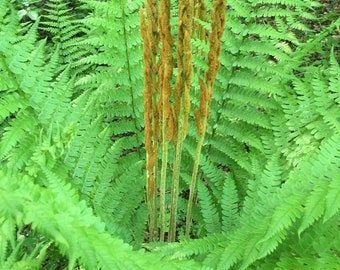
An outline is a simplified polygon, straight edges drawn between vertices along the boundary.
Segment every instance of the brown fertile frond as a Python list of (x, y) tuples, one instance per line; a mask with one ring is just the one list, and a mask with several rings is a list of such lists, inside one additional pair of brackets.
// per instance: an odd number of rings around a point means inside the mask
[[(219, 57), (221, 49), (221, 39), (223, 34), (226, 18), (225, 14), (226, 12), (226, 0), (215, 0), (213, 4), (212, 16), (212, 30), (209, 36), (210, 49), (209, 50), (207, 64), (208, 64), (208, 68), (205, 74), (205, 82), (199, 77), (199, 83), (201, 91), (200, 98), (200, 106), (199, 113), (195, 113), (195, 117), (197, 128), (197, 132), (200, 137), (205, 133), (207, 123), (202, 127), (203, 120), (209, 118), (209, 109), (212, 97), (213, 88), (215, 79), (216, 78), (220, 63), (219, 61)], [(199, 1), (203, 2), (204, 5), (204, 1)]]
[(158, 35), (158, 26), (154, 24), (153, 19), (158, 17), (158, 12), (157, 1), (147, 1), (146, 9), (148, 17), (148, 21), (146, 22), (143, 9), (140, 10), (140, 24), (141, 33), (144, 45), (143, 55), (144, 61), (144, 92), (143, 90), (144, 105), (145, 146), (147, 154), (147, 159), (146, 163), (148, 178), (147, 180), (148, 200), (154, 196), (155, 187), (154, 172), (153, 174), (158, 152), (158, 148), (155, 142), (157, 137), (159, 137), (158, 126), (158, 119), (159, 113), (157, 112), (157, 108), (155, 100), (158, 90), (156, 79), (157, 73), (156, 57), (158, 49), (158, 44), (159, 40)]
[(209, 94), (209, 90), (206, 85), (200, 77), (199, 79), (199, 84), (201, 89), (200, 100), (200, 117), (203, 118), (208, 118), (208, 110)]
[(193, 71), (192, 60), (192, 53), (191, 38), (193, 31), (194, 0), (185, 1), (181, 0), (179, 2), (179, 12), (178, 35), (177, 45), (176, 49), (178, 68), (178, 75), (175, 86), (174, 95), (175, 102), (174, 106), (176, 118), (179, 119), (179, 115), (182, 104), (184, 108), (184, 122), (185, 130), (187, 130), (189, 112), (190, 108), (190, 88), (192, 75)]
[[(204, 1), (205, 0), (198, 0), (198, 4), (196, 8), (195, 15), (195, 17), (199, 20), (206, 22), (207, 22), (207, 7)], [(199, 30), (197, 30), (198, 34), (198, 38), (203, 41), (207, 40), (206, 39), (206, 31), (205, 29), (200, 23), (196, 22), (195, 24), (195, 28)]]
[(146, 11), (149, 23), (148, 24), (148, 33), (150, 38), (152, 38), (152, 52), (154, 56), (156, 56), (158, 52), (159, 39), (158, 22), (159, 13), (158, 6), (158, 0), (147, 0), (146, 3)]
[[(174, 129), (171, 127), (169, 127), (170, 109), (171, 111), (170, 98), (172, 93), (171, 86), (171, 82), (173, 74), (173, 58), (172, 53), (173, 39), (171, 34), (170, 19), (170, 0), (161, 0), (160, 6), (161, 14), (159, 18), (160, 38), (162, 45), (161, 53), (160, 58), (159, 77), (159, 81), (161, 92), (161, 96), (159, 101), (161, 104), (162, 110), (166, 123), (167, 134), (169, 128)], [(159, 126), (162, 127), (162, 125)]]
[(205, 75), (206, 79), (206, 83), (212, 92), (214, 82), (220, 65), (219, 57), (221, 49), (221, 40), (224, 30), (225, 23), (226, 19), (226, 0), (215, 0), (213, 5), (212, 18), (212, 31), (209, 36), (210, 48), (208, 55), (208, 69)]
[(168, 123), (166, 131), (166, 139), (169, 140), (173, 140), (174, 136), (174, 126), (173, 111), (171, 106), (168, 120)]

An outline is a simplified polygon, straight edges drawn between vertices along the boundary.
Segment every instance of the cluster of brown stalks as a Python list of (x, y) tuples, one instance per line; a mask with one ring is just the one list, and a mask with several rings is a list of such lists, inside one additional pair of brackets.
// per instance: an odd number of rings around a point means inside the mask
[[(146, 0), (146, 19), (144, 15), (145, 11), (141, 9), (141, 32), (144, 43), (144, 90), (143, 95), (144, 99), (145, 143), (147, 154), (147, 198), (149, 210), (149, 241), (165, 241), (165, 221), (166, 207), (165, 203), (166, 183), (166, 177), (168, 161), (168, 145), (171, 140), (175, 150), (172, 175), (170, 216), (168, 241), (176, 241), (177, 207), (181, 159), (184, 140), (188, 130), (188, 122), (190, 111), (190, 90), (193, 73), (191, 40), (195, 35), (204, 41), (206, 37), (206, 30), (194, 21), (194, 17), (202, 21), (207, 21), (207, 10), (204, 0), (178, 0), (178, 31), (176, 45), (177, 76), (172, 87), (174, 63), (174, 43), (170, 25), (170, 0)], [(210, 49), (207, 57), (208, 69), (205, 73), (204, 78), (199, 78), (199, 84), (201, 89), (199, 109), (195, 109), (194, 113), (199, 139), (196, 151), (195, 163), (192, 176), (188, 206), (187, 217), (186, 236), (189, 237), (192, 205), (200, 154), (206, 129), (214, 82), (219, 66), (220, 43), (225, 23), (226, 0), (215, 0), (211, 14), (212, 30), (209, 36)], [(158, 155), (161, 149), (162, 159), (160, 178), (158, 174)], [(156, 192), (159, 186), (159, 208), (157, 204), (158, 197)], [(158, 211), (159, 209), (159, 232), (157, 227)]]

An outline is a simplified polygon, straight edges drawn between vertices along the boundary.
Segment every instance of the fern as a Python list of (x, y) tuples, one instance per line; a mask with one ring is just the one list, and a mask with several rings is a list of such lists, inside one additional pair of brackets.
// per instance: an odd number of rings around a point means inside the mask
[[(32, 222), (33, 228), (36, 229), (52, 238), (56, 241), (63, 252), (67, 252), (70, 259), (70, 268), (74, 263), (78, 256), (85, 266), (89, 268), (100, 266), (104, 269), (111, 269), (112, 265), (118, 268), (128, 267), (132, 269), (146, 269), (147, 257), (153, 258), (154, 265), (147, 265), (153, 269), (160, 268), (160, 261), (155, 256), (133, 252), (129, 246), (125, 244), (120, 240), (114, 239), (104, 232), (104, 224), (95, 217), (90, 209), (86, 207), (85, 203), (75, 203), (77, 200), (77, 196), (74, 190), (70, 189), (70, 185), (66, 185), (52, 173), (46, 172), (47, 178), (49, 182), (54, 183), (51, 189), (45, 189), (34, 185), (30, 179), (26, 177), (20, 179), (20, 184), (16, 181), (10, 180), (6, 177), (2, 176), (2, 183), (6, 185), (6, 189), (1, 189), (1, 212), (7, 216), (14, 211), (9, 208), (4, 206), (9, 205), (18, 211), (17, 222), (24, 221), (28, 223)], [(179, 269), (183, 267), (197, 268), (192, 262), (187, 265), (183, 262), (178, 265)], [(121, 259), (126, 256), (133, 256), (134, 261)], [(17, 191), (8, 195), (7, 190), (13, 190), (14, 185)], [(65, 212), (66, 208), (69, 208), (70, 202), (72, 202), (73, 207)], [(169, 262), (169, 264), (176, 268), (175, 264)]]
[[(244, 269), (256, 260), (265, 256), (273, 252), (286, 236), (288, 227), (289, 229), (297, 219), (301, 217), (302, 211), (308, 215), (309, 210), (301, 207), (308, 200), (306, 195), (312, 191), (314, 193), (315, 188), (310, 187), (306, 188), (303, 180), (309, 172), (310, 162), (315, 166), (319, 162), (313, 159), (310, 161), (306, 161), (301, 167), (292, 171), (287, 182), (276, 196), (275, 192), (272, 196), (267, 196), (267, 200), (271, 202), (269, 205), (276, 208), (273, 213), (264, 204), (261, 210), (253, 213), (253, 218), (249, 218), (249, 213), (247, 213), (247, 220), (243, 221), (243, 225), (231, 236), (230, 241), (219, 258), (219, 264), (215, 266), (219, 269), (229, 268), (239, 261), (238, 269)], [(335, 163), (338, 158), (335, 143), (338, 139), (338, 134), (334, 139), (324, 144), (321, 151), (326, 151), (328, 155), (333, 152), (336, 156), (331, 156), (330, 160)], [(321, 179), (318, 177), (313, 177), (310, 181), (315, 183), (315, 179)], [(314, 155), (321, 158), (322, 153), (318, 152)], [(241, 246), (236, 243), (247, 243), (246, 246)], [(306, 218), (302, 218), (303, 226)], [(255, 228), (250, 224), (257, 224)], [(332, 152), (328, 152), (332, 146)], [(216, 254), (220, 254), (217, 249)], [(210, 257), (209, 262), (213, 255), (210, 255)], [(323, 173), (322, 177), (326, 177)]]
[[(143, 173), (140, 160), (142, 151), (140, 147), (143, 139), (141, 118), (142, 108), (141, 92), (142, 88), (141, 71), (141, 53), (140, 46), (141, 42), (138, 29), (139, 19), (135, 12), (140, 7), (140, 3), (125, 4), (125, 2), (105, 3), (92, 1), (85, 4), (95, 11), (81, 22), (91, 29), (88, 37), (79, 44), (97, 52), (78, 61), (75, 65), (93, 65), (98, 66), (86, 76), (81, 77), (76, 83), (76, 89), (89, 89), (84, 94), (79, 96), (74, 102), (75, 106), (84, 108), (74, 137), (70, 142), (65, 158), (66, 164), (72, 168), (74, 183), (79, 186), (84, 198), (93, 206), (97, 214), (102, 217), (108, 227), (110, 232), (120, 236), (129, 242), (136, 238), (140, 240), (144, 239), (141, 229), (145, 226), (145, 220), (140, 215), (146, 211), (140, 205), (143, 200)], [(136, 184), (134, 179), (138, 179), (138, 189), (131, 191), (131, 187)], [(134, 219), (137, 215), (141, 223), (134, 224)], [(122, 204), (123, 199), (130, 203)], [(118, 28), (112, 29), (112, 23)], [(137, 210), (131, 212), (131, 207)], [(133, 170), (127, 168), (132, 166)], [(122, 41), (119, 43), (112, 41)]]
[[(253, 177), (250, 157), (256, 156), (262, 162), (266, 155), (262, 137), (267, 135), (272, 128), (270, 114), (279, 112), (280, 108), (275, 97), (282, 92), (280, 84), (287, 79), (279, 73), (280, 68), (270, 59), (287, 59), (288, 56), (286, 52), (276, 47), (275, 43), (281, 42), (282, 35), (288, 37), (293, 35), (278, 33), (274, 26), (268, 24), (265, 29), (261, 20), (256, 17), (258, 11), (260, 19), (264, 16), (261, 12), (265, 6), (253, 1), (240, 3), (235, 1), (229, 1), (230, 10), (228, 12), (227, 28), (223, 40), (223, 51), (221, 57), (221, 67), (216, 83), (215, 98), (212, 104), (212, 116), (210, 133), (211, 137), (207, 137), (208, 149), (207, 153), (212, 161), (234, 172), (235, 182), (238, 189), (245, 190), (244, 185), (248, 179)], [(252, 17), (248, 19), (249, 23), (245, 22), (242, 18), (247, 17), (252, 8)], [(221, 154), (219, 149), (226, 149)], [(272, 10), (268, 4), (267, 10)], [(277, 17), (284, 16), (278, 13)]]
[[(22, 209), (21, 205), (16, 208), (15, 203), (27, 206), (26, 199), (34, 201), (31, 210), (23, 211), (27, 223), (38, 220), (43, 222), (35, 225), (39, 232), (53, 238), (63, 252), (68, 252), (71, 267), (78, 256), (84, 256), (84, 264), (91, 268), (96, 268), (98, 263), (95, 255), (89, 256), (88, 241), (90, 236), (98, 229), (103, 232), (103, 224), (94, 226), (92, 233), (86, 231), (75, 224), (63, 225), (66, 220), (72, 221), (69, 216), (63, 216), (64, 208), (73, 204), (77, 198), (74, 192), (68, 192), (70, 186), (59, 186), (63, 178), (68, 178), (72, 167), (74, 163), (70, 162), (67, 168), (62, 161), (70, 150), (74, 152), (72, 138), (79, 138), (77, 134), (81, 124), (92, 123), (92, 119), (98, 119), (98, 129), (94, 131), (93, 137), (98, 144), (97, 136), (102, 132), (103, 123), (99, 121), (104, 118), (95, 114), (90, 110), (88, 116), (84, 118), (83, 123), (79, 123), (80, 116), (84, 111), (82, 105), (88, 103), (89, 107), (94, 102), (89, 102), (86, 93), (71, 101), (73, 93), (73, 82), (68, 76), (68, 70), (59, 73), (58, 51), (51, 57), (51, 62), (46, 65), (42, 59), (49, 59), (44, 54), (44, 43), (40, 42), (35, 50), (36, 24), (27, 33), (27, 37), (15, 45), (5, 44), (6, 40), (1, 42), (4, 56), (2, 68), (10, 71), (5, 79), (10, 82), (11, 78), (19, 88), (15, 89), (25, 102), (17, 110), (15, 117), (8, 118), (13, 111), (9, 106), (5, 108), (7, 125), (4, 130), (1, 139), (1, 162), (7, 175), (19, 179), (20, 172), (26, 172), (34, 178), (26, 178), (22, 183), (22, 190), (15, 195), (13, 194), (9, 197), (1, 196), (4, 201), (0, 204), (5, 207), (0, 211), (9, 218), (20, 213), (13, 209)], [(87, 163), (76, 167), (82, 168), (83, 172), (78, 169), (75, 171), (77, 176), (81, 177), (89, 171), (93, 171), (84, 184), (86, 188), (89, 181), (94, 181), (99, 173), (98, 169), (94, 170)], [(80, 208), (75, 208), (80, 224), (92, 223), (89, 218), (86, 222), (81, 218), (88, 209), (83, 202)], [(40, 194), (44, 194), (44, 187), (32, 186), (33, 180), (43, 186), (49, 186), (50, 194), (40, 201)], [(107, 253), (100, 261), (100, 265), (104, 264), (109, 268), (116, 264), (120, 266), (119, 262), (107, 262), (104, 257), (110, 258)], [(83, 237), (75, 237), (74, 232), (78, 228)], [(46, 212), (41, 203), (43, 200), (47, 203), (46, 208), (51, 212)], [(84, 248), (79, 250), (77, 246), (79, 240)], [(87, 160), (91, 160), (88, 152), (84, 152)], [(60, 210), (60, 214), (53, 213), (55, 208)], [(14, 56), (15, 50), (19, 50), (21, 54)], [(106, 248), (115, 242), (103, 244)], [(33, 190), (26, 190), (26, 185), (31, 186)], [(111, 134), (107, 134), (107, 142), (109, 142)], [(131, 220), (142, 220), (136, 216)], [(38, 216), (38, 213), (44, 213), (44, 217)], [(1, 177), (3, 181), (7, 181), (5, 176)], [(18, 216), (17, 223), (22, 223)], [(91, 241), (98, 240), (94, 236)], [(11, 77), (11, 72), (17, 76)], [(10, 27), (4, 31), (10, 31)], [(16, 185), (14, 180), (11, 184)], [(15, 188), (10, 185), (9, 189)]]
[(34, 234), (29, 231), (29, 226), (24, 226), (20, 228), (16, 228), (16, 223), (14, 219), (8, 218), (10, 219), (2, 219), (0, 228), (0, 265), (2, 269), (20, 269), (25, 268), (36, 269), (40, 269), (42, 263), (45, 259), (47, 249), (50, 247), (50, 243), (46, 243), (45, 241), (40, 239), (36, 239)]
[(239, 220), (238, 205), (239, 201), (237, 191), (235, 184), (233, 180), (229, 175), (227, 179), (225, 181), (223, 187), (223, 192), (221, 205), (222, 211), (222, 227), (224, 232), (229, 232), (235, 230), (239, 225)]
[(207, 232), (208, 235), (216, 233), (221, 232), (221, 223), (219, 214), (217, 211), (217, 207), (215, 203), (212, 199), (211, 196), (208, 191), (207, 187), (205, 187), (203, 183), (199, 182), (198, 187), (198, 195), (200, 199), (200, 204), (203, 218)]
[[(249, 42), (246, 50), (227, 30), (229, 42), (227, 47), (230, 51), (229, 55), (222, 55), (222, 63), (238, 63), (223, 65), (220, 72), (222, 85), (231, 82), (226, 92), (217, 92), (216, 99), (218, 106), (211, 114), (219, 121), (229, 123), (215, 124), (212, 129), (209, 152), (209, 158), (219, 167), (228, 170), (235, 179), (237, 190), (248, 190), (241, 198), (241, 207), (239, 222), (227, 239), (220, 234), (215, 235), (221, 239), (216, 247), (208, 251), (197, 251), (199, 255), (193, 257), (199, 260), (204, 259), (204, 264), (215, 269), (245, 269), (252, 266), (262, 266), (266, 269), (284, 269), (284, 265), (288, 266), (294, 252), (290, 243), (298, 242), (298, 231), (301, 238), (309, 239), (309, 235), (324, 219), (334, 231), (337, 223), (338, 203), (337, 196), (339, 189), (334, 185), (338, 180), (338, 148), (335, 144), (338, 139), (338, 122), (335, 116), (339, 114), (337, 83), (338, 64), (333, 54), (330, 54), (330, 72), (321, 72), (316, 68), (302, 68), (300, 59), (309, 55), (307, 50), (291, 50), (301, 42), (291, 32), (287, 37), (296, 44), (290, 49), (278, 46), (272, 49), (258, 50)], [(319, 242), (312, 248), (296, 251), (304, 259), (293, 265), (323, 265), (319, 268), (335, 268), (336, 240), (327, 247)], [(178, 257), (196, 254), (192, 246), (210, 243), (201, 239), (178, 246)], [(231, 4), (235, 11), (239, 17), (247, 17), (246, 3)], [(200, 168), (210, 176), (203, 179), (214, 188), (214, 176), (209, 174), (212, 169), (204, 165)], [(330, 32), (328, 28), (324, 33), (316, 36), (312, 42), (305, 45), (309, 50)], [(220, 198), (221, 189), (212, 189), (210, 193), (200, 195), (211, 202), (211, 194)], [(325, 247), (325, 252), (319, 253), (324, 259), (318, 260), (314, 247), (322, 249), (321, 245)], [(232, 16), (233, 30), (240, 34), (241, 25), (237, 24)], [(304, 4), (290, 2), (292, 7), (300, 11)], [(254, 113), (247, 114), (248, 107), (257, 113), (261, 112), (261, 117), (252, 117)], [(242, 55), (243, 50), (256, 52), (256, 56)], [(228, 193), (224, 188), (222, 192), (222, 205)], [(235, 136), (243, 130), (249, 131), (245, 136)], [(243, 74), (234, 80), (226, 80), (234, 75)], [(296, 70), (307, 71), (303, 78)], [(235, 207), (235, 201), (229, 201), (228, 207)], [(261, 34), (261, 41), (272, 35)], [(210, 213), (218, 211), (215, 207), (209, 207)], [(233, 219), (224, 219), (222, 214), (223, 225)], [(275, 87), (266, 86), (263, 78)], [(281, 86), (280, 81), (288, 86), (294, 85), (290, 88)], [(286, 74), (280, 74), (280, 70), (286, 70)], [(250, 78), (254, 86), (246, 81)], [(232, 115), (233, 107), (238, 110)], [(310, 170), (317, 172), (312, 176)], [(292, 59), (288, 63), (288, 54)], [(253, 139), (244, 139), (251, 135)], [(224, 153), (218, 149), (227, 149)], [(246, 70), (242, 74), (240, 69)], [(186, 251), (186, 247), (193, 252)], [(284, 49), (281, 53), (278, 48)], [(254, 58), (254, 62), (248, 63)], [(167, 247), (161, 249), (167, 251)]]
[(91, 49), (79, 46), (79, 44), (83, 39), (88, 30), (84, 24), (83, 25), (77, 16), (77, 14), (83, 14), (87, 11), (83, 5), (83, 8), (77, 0), (74, 3), (56, 0), (51, 0), (49, 1), (45, 1), (42, 10), (42, 16), (40, 24), (40, 30), (41, 28), (40, 36), (48, 38), (48, 42), (52, 44), (51, 50), (59, 48), (60, 61), (61, 66), (63, 69), (64, 65), (71, 65), (72, 74), (79, 74), (90, 69), (90, 65), (77, 66), (76, 62), (80, 59), (88, 55)]
[[(135, 216), (141, 212), (145, 214), (145, 209), (139, 207), (144, 199), (144, 184), (139, 178), (142, 162), (136, 163), (132, 167), (130, 164), (129, 168), (125, 168), (124, 172), (119, 172), (122, 174), (116, 176), (111, 188), (107, 185), (100, 185), (95, 195), (94, 206), (95, 211), (107, 222), (108, 230), (112, 233), (119, 236), (129, 242), (133, 241), (132, 237), (139, 239), (143, 239), (144, 235), (144, 231), (136, 231), (134, 227), (135, 225), (145, 227), (146, 225), (146, 215), (143, 220), (142, 217), (138, 217), (141, 223), (134, 223), (133, 221)], [(130, 159), (125, 159), (126, 164), (129, 164)], [(131, 185), (135, 187), (132, 190), (130, 187)], [(112, 218), (112, 217), (114, 217), (114, 223)], [(138, 235), (137, 232), (142, 234)]]
[[(148, 211), (145, 201), (145, 176), (142, 87), (142, 42), (139, 31), (139, 10), (143, 1), (83, 1), (64, 2), (53, 0), (38, 4), (42, 15), (34, 24), (28, 20), (20, 25), (13, 2), (0, 0), (0, 215), (0, 267), (4, 269), (48, 268), (45, 254), (58, 247), (59, 267), (100, 269), (158, 269), (165, 266), (170, 269), (338, 269), (339, 177), (340, 152), (339, 69), (337, 54), (339, 47), (333, 36), (339, 26), (339, 19), (317, 34), (312, 31), (313, 10), (320, 5), (314, 1), (272, 0), (250, 1), (228, 1), (227, 25), (222, 42), (221, 68), (216, 80), (206, 139), (200, 158), (196, 204), (193, 208), (193, 239), (167, 244), (145, 243), (150, 239), (146, 231)], [(189, 128), (182, 159), (179, 190), (177, 239), (184, 239), (183, 228), (191, 169), (194, 163), (196, 140), (193, 112), (189, 111)], [(195, 72), (192, 88), (192, 105), (199, 107), (198, 78), (207, 68), (204, 56), (210, 47), (195, 35), (192, 40)], [(171, 3), (171, 25), (175, 27), (178, 19), (177, 0)], [(195, 19), (201, 31), (211, 32), (208, 21)], [(21, 235), (27, 226), (32, 236)], [(206, 0), (208, 16), (213, 4)], [(167, 162), (166, 167), (171, 168), (175, 164)], [(171, 200), (167, 189), (165, 200)]]

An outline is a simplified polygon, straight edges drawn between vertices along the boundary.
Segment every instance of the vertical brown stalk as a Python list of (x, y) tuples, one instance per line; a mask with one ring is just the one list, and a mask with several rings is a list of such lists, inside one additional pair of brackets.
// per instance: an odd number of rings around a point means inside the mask
[(148, 20), (145, 19), (143, 9), (140, 13), (141, 19), (141, 33), (144, 44), (143, 59), (144, 57), (144, 89), (143, 93), (144, 101), (145, 142), (145, 144), (147, 155), (146, 165), (147, 171), (147, 181), (146, 185), (147, 189), (147, 199), (149, 210), (149, 226), (150, 240), (154, 242), (157, 238), (157, 215), (156, 192), (156, 184), (158, 148), (157, 137), (159, 136), (158, 121), (159, 115), (157, 111), (156, 96), (158, 92), (157, 81), (157, 70), (156, 57), (158, 53), (159, 36), (157, 23), (158, 17), (158, 0), (146, 0), (146, 11)]
[(209, 105), (210, 105), (213, 88), (214, 83), (220, 64), (219, 57), (221, 49), (221, 40), (223, 35), (226, 18), (226, 0), (215, 0), (214, 2), (212, 16), (212, 31), (209, 37), (210, 49), (208, 55), (208, 69), (205, 75), (206, 81), (208, 87), (210, 92), (211, 92), (209, 100)]
[[(173, 75), (174, 61), (172, 52), (173, 42), (170, 25), (170, 0), (160, 0), (160, 15), (158, 0), (146, 0), (146, 10), (147, 18), (144, 17), (144, 11), (141, 11), (141, 32), (144, 44), (144, 92), (145, 144), (147, 155), (146, 165), (147, 169), (147, 199), (149, 210), (149, 223), (150, 241), (157, 241), (157, 206), (156, 202), (157, 178), (157, 168), (158, 152), (161, 145), (162, 157), (160, 184), (160, 241), (164, 241), (165, 235), (165, 215), (166, 207), (165, 203), (166, 179), (168, 156), (168, 143), (172, 139), (175, 149), (172, 178), (170, 216), (168, 241), (176, 241), (177, 206), (179, 191), (179, 180), (183, 142), (188, 130), (188, 120), (190, 108), (190, 89), (193, 71), (191, 38), (195, 36), (193, 19), (194, 15), (203, 21), (207, 21), (207, 11), (204, 0), (179, 0), (178, 7), (178, 33), (176, 45), (177, 69), (178, 73), (173, 91), (171, 85)], [(201, 90), (199, 108), (194, 111), (199, 140), (196, 151), (196, 155), (192, 177), (188, 207), (186, 236), (190, 231), (192, 203), (200, 154), (207, 125), (214, 81), (219, 67), (220, 40), (223, 32), (225, 17), (225, 1), (214, 1), (212, 16), (212, 31), (209, 36), (210, 48), (207, 59), (208, 67), (204, 79), (200, 78), (199, 83)], [(196, 23), (198, 38), (206, 40), (206, 30)], [(159, 59), (157, 57), (160, 43), (161, 47)], [(173, 94), (173, 105), (169, 102)], [(196, 15), (194, 10), (196, 5)]]
[(198, 167), (200, 159), (200, 156), (205, 134), (207, 129), (207, 125), (209, 116), (209, 110), (211, 102), (214, 83), (220, 65), (219, 58), (221, 47), (221, 39), (223, 34), (226, 18), (225, 14), (226, 12), (226, 0), (214, 0), (211, 18), (212, 18), (212, 30), (209, 36), (210, 47), (207, 61), (208, 65), (208, 69), (205, 74), (205, 82), (199, 77), (199, 84), (201, 89), (199, 109), (195, 109), (194, 113), (199, 139), (196, 149), (195, 159), (190, 188), (186, 220), (186, 230), (185, 235), (187, 239), (190, 233), (192, 213), (192, 207), (196, 184)]
[(178, 74), (176, 81), (174, 92), (174, 102), (175, 130), (177, 131), (175, 145), (175, 158), (173, 168), (171, 196), (170, 221), (169, 226), (169, 242), (176, 241), (177, 206), (179, 191), (179, 181), (181, 160), (183, 141), (186, 135), (188, 128), (188, 119), (190, 107), (190, 88), (193, 69), (192, 64), (192, 54), (191, 39), (193, 32), (194, 0), (179, 0), (179, 11), (178, 36), (176, 49), (178, 69)]
[(208, 13), (206, 4), (205, 4), (204, 0), (198, 0), (197, 6), (195, 9), (195, 17), (198, 21), (196, 21), (195, 24), (195, 29), (197, 33), (196, 37), (202, 41), (205, 41), (206, 39), (207, 34), (206, 29), (198, 22), (200, 21), (205, 22), (207, 22), (208, 18), (207, 17), (207, 13)]
[(173, 39), (171, 34), (170, 19), (170, 0), (160, 0), (160, 8), (161, 16), (159, 17), (160, 39), (162, 44), (159, 69), (159, 84), (161, 92), (158, 108), (162, 115), (160, 126), (162, 129), (162, 161), (160, 187), (160, 241), (164, 241), (165, 235), (165, 222), (166, 200), (165, 196), (166, 188), (166, 181), (168, 157), (168, 142), (173, 136), (173, 123), (172, 110), (170, 102), (170, 98), (172, 93), (171, 87), (171, 83), (173, 72), (173, 58), (172, 53)]

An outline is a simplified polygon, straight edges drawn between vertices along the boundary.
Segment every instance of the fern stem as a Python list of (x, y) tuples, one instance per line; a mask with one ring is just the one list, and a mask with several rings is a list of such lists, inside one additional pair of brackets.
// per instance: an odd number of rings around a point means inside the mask
[[(149, 232), (149, 240), (152, 241), (157, 241), (158, 234), (157, 231), (157, 203), (156, 190), (157, 168), (157, 161), (156, 159), (155, 164), (155, 165), (152, 170), (152, 175), (148, 175), (147, 180), (146, 186), (147, 192), (147, 202), (149, 214), (148, 226)], [(147, 158), (148, 160), (148, 155)]]
[[(188, 239), (190, 234), (191, 227), (192, 221), (192, 210), (195, 191), (197, 179), (198, 168), (200, 161), (200, 157), (204, 139), (204, 133), (203, 135), (199, 137), (199, 140), (196, 147), (195, 158), (190, 186), (189, 197), (187, 207), (186, 221), (185, 238)], [(204, 125), (206, 128), (206, 122), (207, 124), (206, 118), (205, 121)]]
[(175, 156), (172, 180), (172, 188), (169, 231), (169, 237), (168, 241), (171, 242), (175, 241), (176, 235), (177, 209), (180, 169), (183, 144), (188, 128), (188, 120), (190, 108), (190, 89), (193, 69), (192, 62), (192, 52), (191, 39), (193, 31), (193, 22), (192, 18), (194, 14), (194, 7), (195, 1), (191, 0), (186, 1), (181, 0), (178, 2), (179, 18), (177, 47), (176, 47), (178, 70), (178, 76), (176, 80), (176, 84), (174, 90), (174, 109), (176, 117), (175, 118), (177, 122), (177, 140), (175, 150)]
[(166, 200), (165, 196), (166, 188), (167, 165), (168, 159), (168, 142), (173, 136), (173, 124), (172, 107), (170, 103), (170, 98), (172, 94), (171, 83), (173, 72), (173, 59), (172, 52), (173, 38), (171, 34), (170, 15), (170, 0), (160, 0), (160, 12), (161, 16), (159, 18), (160, 37), (162, 44), (160, 59), (159, 76), (159, 85), (161, 92), (160, 102), (161, 106), (162, 120), (161, 128), (162, 136), (162, 163), (160, 185), (160, 241), (163, 242), (165, 237), (165, 222)]
[(145, 87), (143, 93), (144, 103), (145, 146), (147, 153), (146, 165), (147, 169), (147, 201), (149, 212), (149, 226), (150, 240), (155, 241), (158, 233), (157, 226), (157, 203), (156, 192), (158, 149), (158, 128), (159, 130), (158, 124), (159, 122), (157, 110), (157, 99), (158, 89), (155, 70), (156, 70), (156, 59), (158, 44), (159, 41), (156, 22), (158, 21), (157, 0), (148, 0), (146, 6), (146, 10), (148, 17), (148, 21), (146, 22), (143, 9), (140, 10), (141, 33), (144, 43), (144, 49), (143, 53), (144, 63), (144, 85)]
[(190, 187), (189, 199), (187, 207), (186, 226), (185, 237), (189, 239), (192, 215), (192, 208), (195, 189), (197, 179), (197, 175), (200, 158), (200, 156), (205, 134), (207, 129), (207, 125), (212, 97), (213, 87), (220, 63), (218, 58), (221, 50), (221, 46), (220, 44), (223, 32), (225, 21), (225, 16), (226, 0), (217, 0), (213, 2), (212, 21), (212, 31), (209, 37), (210, 47), (208, 55), (208, 69), (205, 74), (205, 82), (199, 78), (199, 84), (201, 89), (200, 100), (200, 107), (198, 111), (197, 108), (194, 112), (196, 125), (197, 125), (197, 132), (199, 136), (199, 140), (196, 149), (194, 165)]
[(171, 198), (170, 218), (169, 227), (169, 231), (168, 242), (174, 242), (176, 239), (176, 234), (177, 212), (177, 208), (179, 188), (179, 182), (180, 170), (182, 151), (184, 138), (184, 129), (185, 115), (184, 102), (181, 102), (180, 112), (179, 117), (178, 125), (177, 142), (175, 150), (175, 156), (172, 179)]
[(164, 137), (165, 131), (165, 125), (163, 122), (163, 135), (162, 156), (162, 165), (161, 169), (160, 190), (160, 237), (159, 241), (164, 242), (165, 234), (165, 221), (166, 201), (165, 195), (166, 189), (166, 177), (167, 171), (168, 151), (168, 140), (167, 142), (165, 135)]
[(152, 242), (157, 241), (157, 232), (156, 234), (157, 229), (156, 228), (157, 214), (155, 210), (156, 206), (156, 198), (153, 198), (148, 201), (149, 215), (149, 241)]
[[(137, 120), (136, 106), (135, 105), (132, 84), (131, 72), (130, 63), (129, 59), (130, 59), (128, 48), (127, 39), (126, 29), (125, 12), (125, 1), (121, 1), (122, 11), (122, 12), (123, 31), (125, 50), (125, 54), (127, 66), (129, 85), (130, 95), (131, 99), (131, 103), (133, 115), (134, 115), (133, 120), (136, 131), (135, 134), (137, 142), (138, 143), (140, 142), (138, 133), (140, 129)], [(141, 156), (140, 147), (137, 147), (138, 156), (141, 158)]]
[[(158, 158), (156, 158), (155, 161), (153, 169), (153, 182), (152, 180), (150, 184), (153, 186), (151, 187), (152, 193), (150, 203), (151, 208), (149, 208), (150, 212), (150, 237), (151, 241), (156, 241), (158, 240), (157, 219), (157, 189), (158, 169)], [(154, 118), (156, 117), (152, 117), (153, 126), (156, 127), (157, 119)], [(156, 150), (157, 148), (158, 149), (158, 141), (154, 141), (153, 145)], [(156, 99), (154, 96), (153, 98), (153, 102), (155, 105), (156, 101)], [(158, 150), (157, 149), (157, 152), (156, 156), (158, 156)]]

